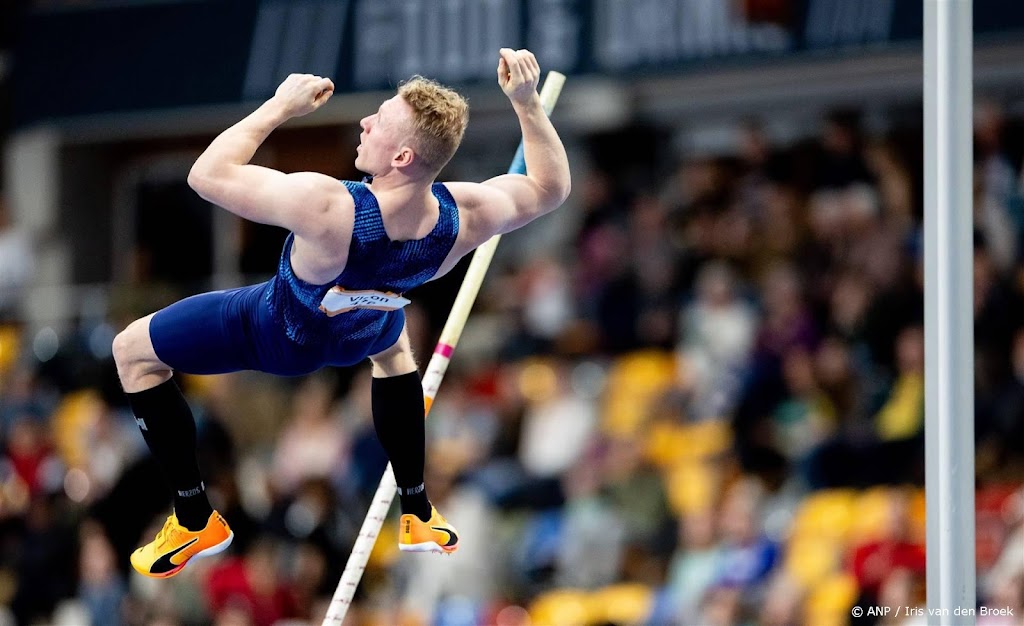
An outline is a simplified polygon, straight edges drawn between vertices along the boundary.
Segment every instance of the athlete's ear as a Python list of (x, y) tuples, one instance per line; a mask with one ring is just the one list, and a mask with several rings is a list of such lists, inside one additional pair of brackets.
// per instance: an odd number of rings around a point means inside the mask
[(415, 161), (416, 157), (414, 152), (411, 147), (404, 145), (399, 148), (398, 153), (393, 157), (392, 164), (393, 167), (403, 167), (411, 165)]

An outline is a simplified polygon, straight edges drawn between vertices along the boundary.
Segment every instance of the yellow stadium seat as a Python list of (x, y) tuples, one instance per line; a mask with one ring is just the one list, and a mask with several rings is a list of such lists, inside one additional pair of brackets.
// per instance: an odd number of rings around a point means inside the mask
[(815, 626), (848, 626), (849, 622), (849, 611), (842, 613), (824, 613), (812, 615), (808, 614), (805, 624), (812, 624)]
[[(427, 616), (414, 612), (404, 606), (399, 610), (397, 626), (428, 626), (430, 622)], [(391, 611), (380, 611), (369, 616), (375, 622), (369, 622), (377, 626), (390, 626), (394, 617)]]
[(635, 435), (640, 427), (649, 419), (652, 402), (674, 386), (676, 381), (676, 363), (672, 352), (650, 350), (636, 352), (619, 358), (612, 366), (607, 381), (602, 423), (603, 429), (608, 435), (630, 437)]
[(185, 387), (190, 395), (194, 396), (201, 399), (208, 399), (215, 391), (218, 385), (223, 384), (222, 380), (226, 379), (229, 375), (203, 375), (181, 374)]
[(647, 431), (645, 446), (645, 457), (656, 466), (662, 468), (669, 468), (677, 464), (683, 457), (686, 444), (686, 430), (684, 425), (673, 422), (659, 421), (652, 424)]
[(706, 420), (687, 426), (685, 434), (687, 443), (686, 448), (695, 458), (706, 459), (724, 453), (732, 447), (733, 437), (731, 426), (723, 420)]
[(809, 587), (835, 571), (839, 564), (839, 546), (833, 540), (823, 537), (795, 537), (788, 543), (783, 567), (785, 572), (801, 585)]
[(858, 592), (857, 580), (851, 575), (842, 573), (829, 576), (813, 586), (805, 603), (805, 624), (847, 624), (850, 609), (856, 600)]
[(652, 424), (647, 430), (645, 450), (647, 458), (658, 467), (668, 468), (683, 462), (706, 460), (728, 451), (734, 442), (730, 425), (724, 421), (716, 420), (708, 420), (694, 424), (683, 424), (675, 422), (659, 421)]
[(911, 540), (920, 543), (925, 543), (926, 537), (926, 508), (925, 493), (924, 489), (916, 489), (911, 496), (909, 516), (910, 516), (911, 528), (910, 532), (911, 536)]
[(855, 513), (849, 536), (849, 545), (856, 545), (881, 540), (887, 537), (890, 531), (890, 524), (892, 512), (892, 491), (886, 487), (875, 487), (862, 492), (857, 498), (855, 505)]
[(367, 561), (367, 566), (383, 569), (390, 567), (397, 559), (400, 553), (398, 546), (398, 524), (391, 521), (386, 521), (381, 528), (376, 542), (374, 543)]
[(12, 326), (0, 326), (0, 376), (2, 376), (12, 368), (19, 354), (20, 348), (20, 336), (18, 330)]
[(526, 361), (519, 373), (518, 382), (519, 390), (522, 396), (532, 403), (540, 403), (546, 401), (556, 394), (558, 389), (558, 373), (550, 360), (538, 357)]
[(592, 593), (588, 599), (591, 607), (590, 616), (592, 621), (597, 623), (630, 624), (642, 624), (651, 612), (654, 601), (654, 593), (650, 587), (645, 585), (628, 583), (608, 586)]
[(797, 511), (792, 530), (792, 537), (827, 538), (835, 542), (846, 543), (856, 514), (857, 491), (847, 489), (835, 489), (813, 493), (804, 500)]
[(104, 404), (97, 392), (89, 389), (68, 393), (58, 406), (52, 418), (53, 437), (60, 456), (69, 467), (81, 467), (86, 464), (90, 431), (99, 418), (104, 408)]
[(531, 605), (529, 611), (532, 626), (585, 626), (592, 622), (591, 607), (588, 594), (584, 591), (572, 589), (557, 589), (545, 593), (537, 597)]
[(694, 462), (686, 463), (684, 462), (671, 470), (666, 477), (666, 488), (669, 504), (674, 514), (681, 515), (688, 512), (703, 511), (713, 506), (719, 490), (720, 477), (712, 467), (706, 464)]

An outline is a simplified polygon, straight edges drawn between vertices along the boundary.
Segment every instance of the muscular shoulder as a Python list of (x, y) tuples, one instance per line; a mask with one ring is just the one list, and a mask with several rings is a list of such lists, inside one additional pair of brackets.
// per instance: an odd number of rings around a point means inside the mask
[(493, 213), (486, 208), (490, 206), (505, 201), (500, 190), (479, 183), (465, 182), (450, 182), (445, 184), (458, 206), (460, 221), (460, 239), (464, 237), (467, 243), (481, 244), (499, 232), (498, 226), (493, 218)]
[(297, 274), (304, 280), (318, 284), (328, 281), (341, 272), (347, 259), (353, 230), (354, 200), (344, 183), (326, 176), (316, 174), (301, 182), (313, 191), (308, 197), (315, 200), (316, 205), (295, 216), (293, 225), (288, 228), (296, 235), (292, 253), (292, 264)]
[(319, 199), (314, 206), (309, 207), (296, 222), (292, 230), (306, 239), (314, 241), (325, 240), (329, 242), (339, 239), (347, 240), (351, 235), (354, 210), (354, 200), (346, 185), (342, 182), (324, 175), (308, 173), (300, 173), (290, 175), (306, 178), (300, 183), (309, 186), (311, 192), (310, 197)]
[(478, 183), (468, 182), (445, 182), (444, 184), (451, 194), (460, 208), (472, 208), (479, 205), (486, 196), (487, 190), (484, 186)]
[(291, 258), (293, 270), (301, 279), (314, 284), (325, 284), (343, 271), (348, 257), (354, 222), (354, 199), (344, 183), (318, 174), (319, 179), (307, 181), (310, 185), (318, 187), (316, 194), (311, 194), (321, 203), (318, 208), (302, 215), (302, 223), (290, 228), (295, 235)]

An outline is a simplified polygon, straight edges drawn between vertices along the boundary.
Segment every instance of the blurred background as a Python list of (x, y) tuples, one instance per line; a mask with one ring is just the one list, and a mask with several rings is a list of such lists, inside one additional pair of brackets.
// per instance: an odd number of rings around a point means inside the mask
[[(242, 221), (198, 198), (184, 182), (191, 163), (215, 135), (254, 109), (290, 71), (332, 76), (339, 91), (326, 107), (273, 133), (254, 161), (285, 171), (313, 170), (352, 179), (358, 121), (414, 72), (457, 86), (471, 101), (466, 142), (441, 179), (478, 181), (506, 171), (519, 138), (515, 115), (493, 80), (499, 46), (530, 47), (543, 67), (570, 75), (553, 118), (570, 154), (575, 186), (565, 207), (504, 239), (429, 419), (427, 484), (433, 499), (463, 534), (457, 556), (398, 555), (395, 521), (386, 523), (345, 624), (425, 626), (923, 624), (904, 610), (924, 603), (921, 2), (917, 0), (42, 0), (6, 1), (0, 13), (0, 624), (219, 626), (320, 624), (386, 461), (371, 427), (368, 366), (285, 380), (250, 372), (214, 377), (179, 377), (199, 423), (200, 457), (213, 501), (237, 533), (231, 550), (165, 582), (134, 575), (127, 556), (160, 526), (170, 505), (116, 380), (110, 341), (127, 323), (189, 294), (265, 281), (275, 269), (285, 231)], [(979, 617), (979, 625), (1019, 624), (1024, 611), (1024, 43), (1024, 4), (975, 0), (974, 255), (978, 606), (1011, 609), (1014, 617)], [(410, 294), (409, 323), (424, 368), (467, 264)], [(901, 616), (850, 618), (852, 606), (904, 607)]]

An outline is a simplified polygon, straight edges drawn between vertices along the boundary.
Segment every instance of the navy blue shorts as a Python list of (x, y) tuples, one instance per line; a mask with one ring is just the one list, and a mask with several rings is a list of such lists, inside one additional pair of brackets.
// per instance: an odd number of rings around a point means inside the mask
[(244, 370), (255, 370), (283, 376), (299, 376), (313, 372), (325, 366), (350, 366), (389, 348), (398, 340), (405, 323), (404, 311), (400, 310), (384, 313), (388, 318), (380, 335), (364, 340), (310, 342), (302, 345), (288, 337), (284, 328), (274, 321), (264, 297), (267, 282), (253, 286), (201, 294), (184, 299), (157, 312), (151, 320), (150, 335), (157, 357), (172, 369), (185, 373), (202, 375), (227, 373)]

